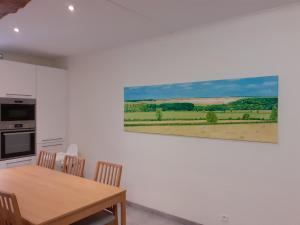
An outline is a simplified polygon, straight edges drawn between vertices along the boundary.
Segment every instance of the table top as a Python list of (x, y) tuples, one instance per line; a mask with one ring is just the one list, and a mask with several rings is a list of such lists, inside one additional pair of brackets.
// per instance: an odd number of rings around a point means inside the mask
[(0, 170), (0, 191), (15, 193), (18, 201), (22, 217), (31, 224), (39, 225), (40, 224), (46, 224), (56, 219), (84, 208), (92, 205), (96, 203), (104, 201), (126, 191), (123, 189), (106, 185), (87, 179), (66, 174), (61, 172), (48, 169), (37, 166), (24, 166), (13, 168)]

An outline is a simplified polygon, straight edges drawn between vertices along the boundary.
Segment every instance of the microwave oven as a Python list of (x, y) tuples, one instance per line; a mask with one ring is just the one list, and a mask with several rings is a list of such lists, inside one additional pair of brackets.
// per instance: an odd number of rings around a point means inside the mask
[(34, 99), (27, 99), (7, 98), (0, 98), (0, 122), (9, 123), (27, 121), (35, 121), (35, 106), (36, 100)]

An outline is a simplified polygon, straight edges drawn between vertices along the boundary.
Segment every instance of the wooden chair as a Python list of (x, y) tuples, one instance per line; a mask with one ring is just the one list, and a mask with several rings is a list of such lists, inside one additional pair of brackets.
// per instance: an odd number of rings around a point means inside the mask
[[(122, 170), (122, 165), (115, 164), (107, 162), (99, 161), (97, 164), (95, 173), (94, 180), (101, 183), (117, 187), (120, 187), (121, 178)], [(118, 216), (117, 205), (113, 206), (111, 206), (113, 207), (107, 210), (114, 212), (113, 213), (113, 214), (115, 217), (113, 224), (118, 224)]]
[(62, 172), (73, 175), (81, 177), (83, 177), (84, 168), (85, 164), (85, 159), (81, 158), (77, 156), (73, 156), (67, 155), (64, 158), (64, 160)]
[(37, 163), (38, 166), (44, 167), (50, 169), (54, 169), (55, 167), (56, 153), (52, 153), (44, 151), (40, 151)]
[(22, 225), (24, 224), (21, 215), (16, 196), (13, 194), (8, 193), (0, 192), (0, 225)]
[[(121, 186), (120, 185), (122, 170), (122, 166), (120, 165), (115, 164), (106, 162), (99, 161), (97, 164), (94, 179), (97, 182), (117, 187)], [(102, 211), (102, 212), (89, 217), (74, 224), (72, 225), (117, 225), (118, 223), (118, 214), (117, 205), (116, 205), (109, 208), (107, 209)]]
[(120, 165), (106, 162), (102, 162), (100, 160), (97, 164), (95, 173), (94, 180), (101, 183), (117, 187), (121, 186), (120, 185), (122, 170), (122, 166)]

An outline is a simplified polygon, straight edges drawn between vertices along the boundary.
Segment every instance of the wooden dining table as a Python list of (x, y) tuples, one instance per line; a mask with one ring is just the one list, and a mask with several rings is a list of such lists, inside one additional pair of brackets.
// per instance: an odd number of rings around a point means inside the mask
[(15, 193), (25, 225), (68, 225), (94, 214), (112, 206), (120, 203), (121, 207), (121, 225), (126, 225), (126, 190), (121, 188), (114, 187), (83, 178), (70, 175), (57, 171), (37, 166), (29, 165), (31, 166), (25, 166), (0, 170), (0, 191)]

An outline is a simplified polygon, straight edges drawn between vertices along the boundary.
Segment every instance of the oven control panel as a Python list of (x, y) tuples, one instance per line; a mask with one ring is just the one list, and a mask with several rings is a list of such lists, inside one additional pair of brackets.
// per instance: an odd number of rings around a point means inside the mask
[(8, 122), (1, 122), (0, 125), (0, 130), (4, 130), (19, 129), (30, 129), (35, 128), (35, 121), (18, 121), (10, 122), (6, 121)]

